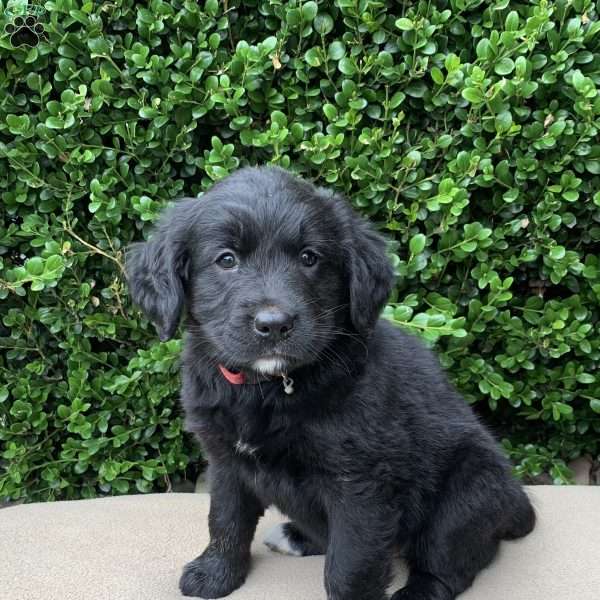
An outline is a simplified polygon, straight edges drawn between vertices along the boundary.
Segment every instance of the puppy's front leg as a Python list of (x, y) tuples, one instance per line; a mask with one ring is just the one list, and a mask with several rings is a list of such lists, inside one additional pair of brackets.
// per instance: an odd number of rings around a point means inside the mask
[(250, 561), (250, 547), (258, 520), (263, 513), (263, 508), (259, 501), (245, 486), (234, 469), (226, 466), (212, 464), (211, 469), (211, 498), (209, 516), (210, 542), (203, 553), (185, 566), (179, 585), (183, 595), (205, 598), (219, 598), (227, 595), (242, 585), (248, 572)]
[(383, 600), (387, 599), (386, 590), (391, 580), (392, 549), (396, 531), (394, 521), (390, 515), (374, 513), (373, 505), (362, 507), (352, 500), (342, 499), (339, 504), (328, 511), (329, 529), (329, 539), (325, 567), (325, 584), (328, 600)]

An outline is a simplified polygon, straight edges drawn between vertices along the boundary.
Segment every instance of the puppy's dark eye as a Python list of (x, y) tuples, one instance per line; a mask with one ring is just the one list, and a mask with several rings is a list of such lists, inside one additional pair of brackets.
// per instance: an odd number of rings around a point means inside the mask
[(310, 250), (304, 250), (300, 255), (301, 260), (304, 266), (310, 267), (314, 266), (317, 262), (319, 257), (316, 253)]
[(225, 252), (218, 257), (216, 261), (217, 265), (224, 269), (230, 269), (236, 266), (238, 263), (237, 259), (233, 253), (229, 252)]

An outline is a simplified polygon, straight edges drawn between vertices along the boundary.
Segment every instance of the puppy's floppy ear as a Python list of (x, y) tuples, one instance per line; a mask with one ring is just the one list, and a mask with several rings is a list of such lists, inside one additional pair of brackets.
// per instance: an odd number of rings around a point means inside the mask
[(347, 265), (349, 281), (350, 317), (355, 328), (359, 333), (367, 334), (372, 330), (392, 290), (394, 279), (394, 271), (386, 253), (386, 241), (366, 219), (352, 211), (346, 238)]
[(178, 326), (184, 303), (184, 286), (187, 276), (188, 257), (187, 252), (187, 235), (190, 213), (190, 200), (179, 202), (165, 212), (154, 229), (150, 241), (134, 243), (126, 251), (126, 271), (130, 294), (133, 301), (155, 325), (161, 342), (172, 338)]

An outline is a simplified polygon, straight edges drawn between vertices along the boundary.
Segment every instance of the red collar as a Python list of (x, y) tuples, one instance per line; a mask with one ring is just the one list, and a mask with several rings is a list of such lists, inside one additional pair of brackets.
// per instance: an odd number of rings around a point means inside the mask
[[(219, 364), (218, 367), (221, 373), (228, 382), (233, 385), (252, 384), (259, 384), (266, 381), (273, 381), (274, 376), (270, 376), (254, 374), (247, 374), (241, 371), (239, 372), (233, 372), (231, 371), (221, 364)], [(281, 374), (283, 388), (285, 393), (289, 395), (294, 393), (294, 380), (286, 374)]]
[(219, 363), (218, 367), (222, 374), (228, 382), (234, 385), (240, 385), (246, 383), (246, 377), (245, 373), (241, 372), (233, 372), (229, 370), (225, 367)]

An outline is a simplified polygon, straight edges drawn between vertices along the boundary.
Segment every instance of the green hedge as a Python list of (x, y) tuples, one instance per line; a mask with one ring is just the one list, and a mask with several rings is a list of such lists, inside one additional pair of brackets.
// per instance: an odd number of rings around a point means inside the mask
[(502, 438), (521, 476), (549, 472), (558, 483), (570, 479), (566, 461), (586, 452), (596, 457), (600, 451), (599, 302), (600, 294), (600, 138), (600, 26), (596, 4), (589, 0), (527, 2), (464, 0), (405, 2), (366, 0), (307, 1), (291, 0), (105, 2), (54, 0), (38, 18), (46, 31), (37, 45), (13, 47), (6, 23), (14, 21), (14, 10), (2, 15), (0, 45), (0, 185), (3, 217), (0, 226), (0, 498), (38, 500), (165, 489), (195, 472), (199, 451), (183, 431), (177, 400), (179, 340), (160, 344), (152, 327), (130, 305), (122, 275), (123, 249), (130, 241), (141, 239), (166, 203), (181, 195), (197, 195), (240, 165), (274, 163), (341, 190), (389, 234), (400, 280), (387, 316), (434, 342), (457, 385)]

